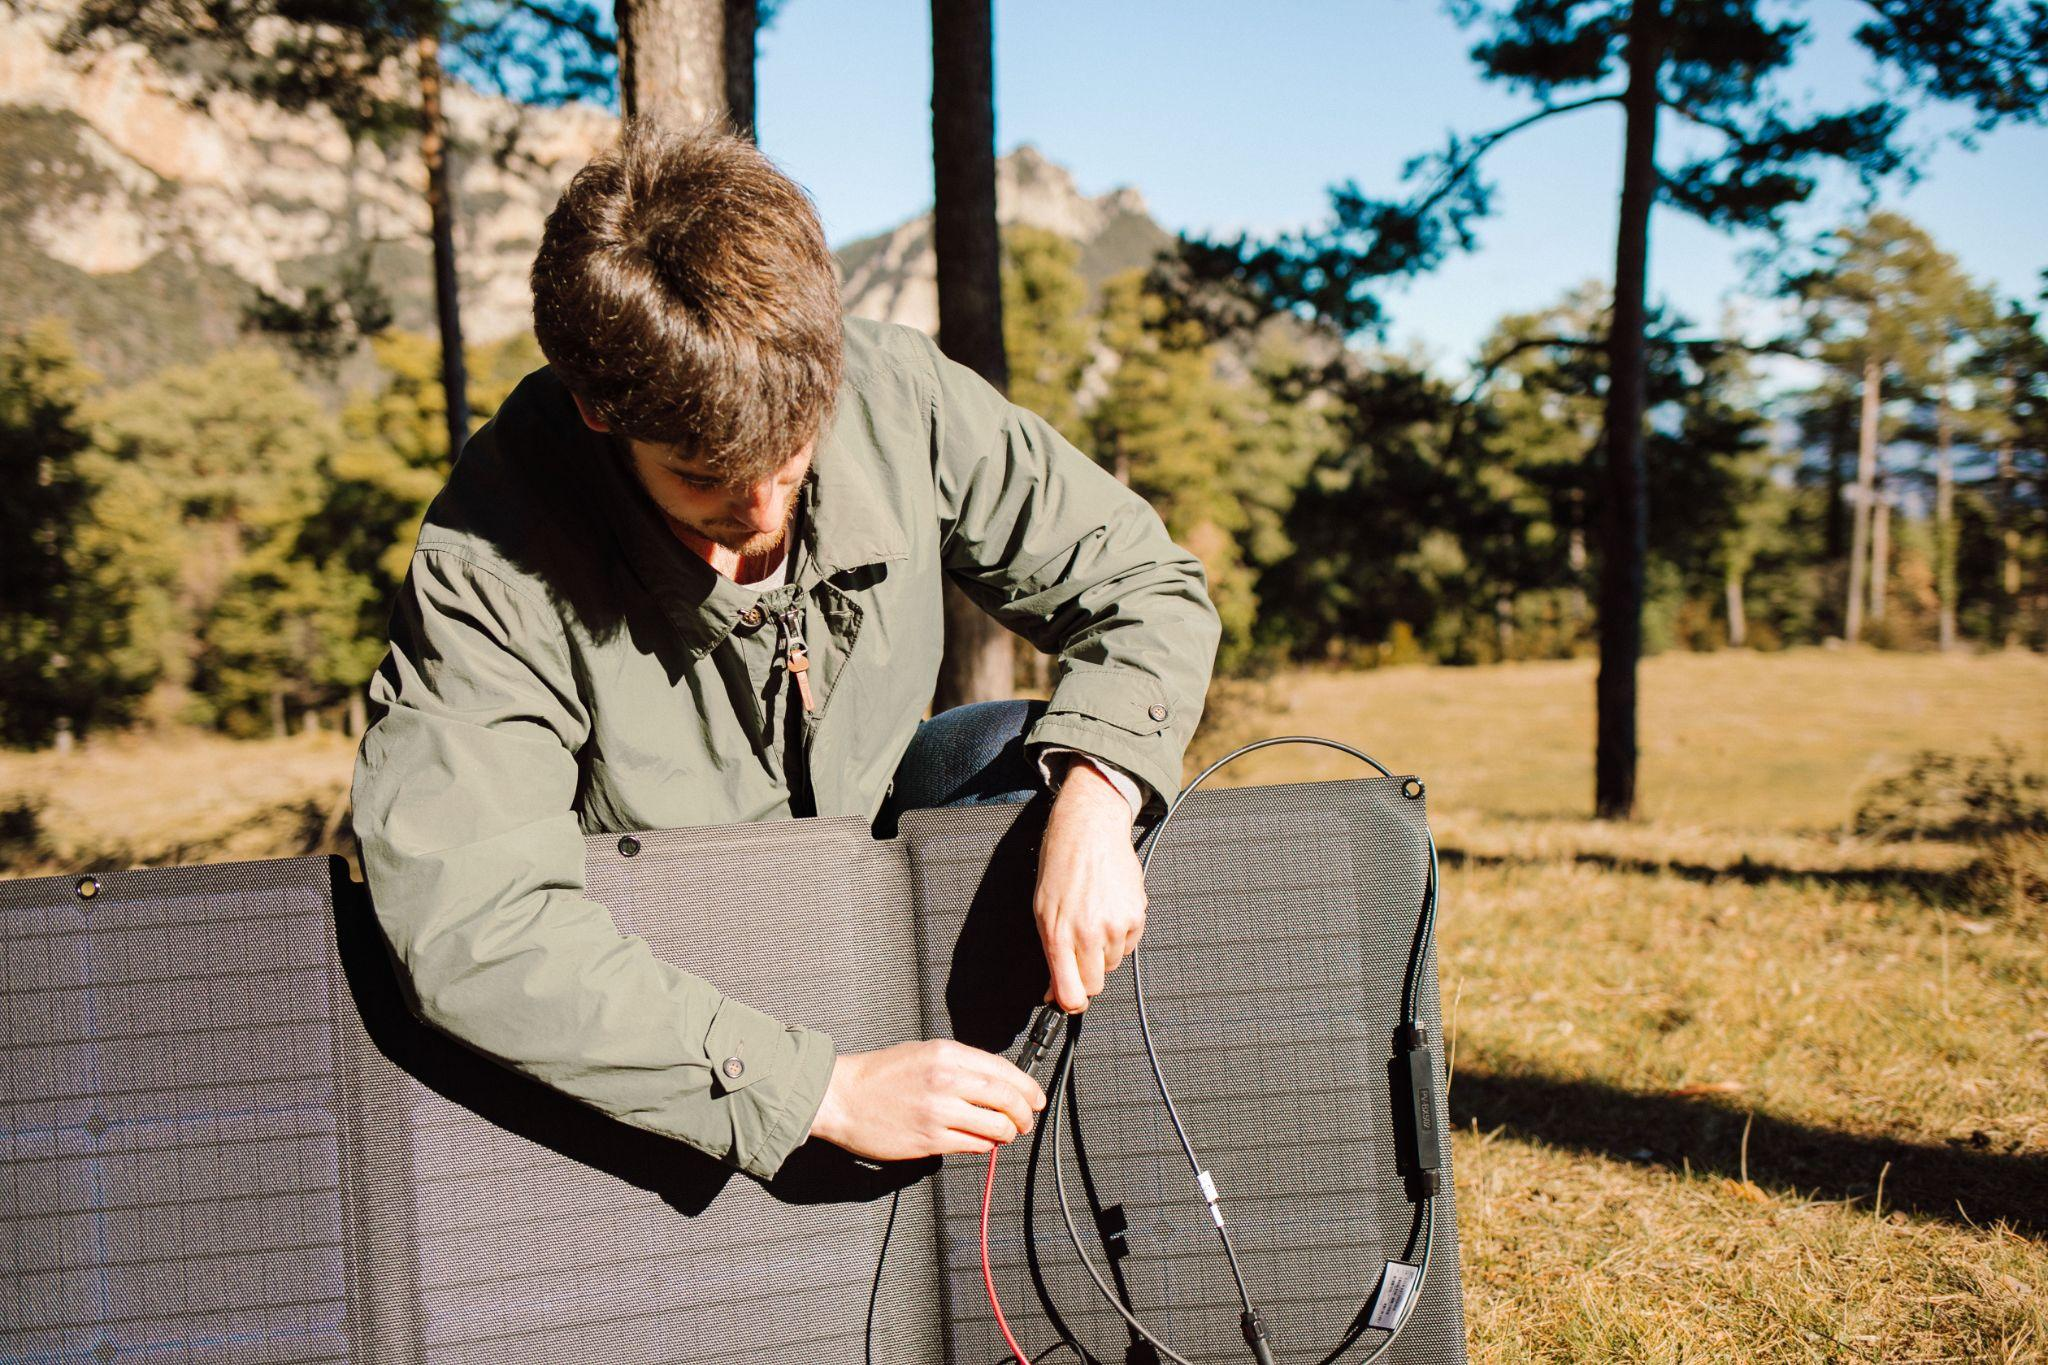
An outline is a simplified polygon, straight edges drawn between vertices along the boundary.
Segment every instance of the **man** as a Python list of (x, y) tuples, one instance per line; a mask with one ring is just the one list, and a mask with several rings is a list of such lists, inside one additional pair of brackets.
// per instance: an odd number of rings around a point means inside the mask
[[(354, 821), (376, 914), (422, 1017), (509, 1065), (629, 1123), (672, 1136), (761, 1178), (813, 1135), (877, 1160), (988, 1150), (1028, 1130), (1044, 1094), (1006, 1059), (942, 1039), (841, 1056), (825, 1034), (766, 1016), (624, 935), (583, 889), (583, 838), (596, 832), (856, 814), (888, 834), (900, 809), (962, 800), (1023, 799), (1042, 777), (1058, 786), (1042, 840), (1033, 910), (1049, 964), (1048, 999), (1082, 1010), (1140, 938), (1146, 903), (1130, 835), (1135, 808), (1177, 790), (1182, 753), (1199, 717), (1220, 628), (1198, 561), (1172, 543), (1149, 506), (915, 330), (846, 319), (815, 210), (747, 141), (640, 122), (574, 179), (549, 218), (533, 271), (536, 333), (547, 360), (471, 439), (426, 516), (392, 620), (353, 783)], [(1062, 668), (1051, 701), (964, 707), (921, 723), (942, 652), (940, 584), (948, 577)]]

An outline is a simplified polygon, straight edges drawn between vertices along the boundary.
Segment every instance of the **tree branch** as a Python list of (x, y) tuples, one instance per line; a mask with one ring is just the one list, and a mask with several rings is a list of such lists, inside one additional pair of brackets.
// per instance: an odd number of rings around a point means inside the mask
[(1748, 147), (1753, 145), (1749, 133), (1738, 125), (1706, 113), (1689, 105), (1660, 96), (1660, 102), (1694, 124), (1721, 133), (1739, 146)]
[(1419, 215), (1427, 212), (1444, 199), (1463, 180), (1475, 170), (1480, 159), (1496, 145), (1517, 133), (1555, 116), (1577, 111), (1600, 104), (1618, 104), (1622, 97), (1620, 91), (1591, 96), (1557, 105), (1547, 105), (1521, 118), (1472, 139), (1467, 154), (1454, 164), (1447, 166), (1443, 179), (1435, 189), (1412, 207), (1412, 211)]

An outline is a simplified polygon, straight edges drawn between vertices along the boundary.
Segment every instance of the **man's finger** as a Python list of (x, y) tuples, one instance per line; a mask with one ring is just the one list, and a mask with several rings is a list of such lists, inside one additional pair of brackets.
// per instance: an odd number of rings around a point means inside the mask
[(1074, 1012), (1086, 1009), (1089, 998), (1071, 945), (1063, 944), (1053, 949), (1048, 961), (1051, 978), (1051, 997), (1065, 1011)]
[(979, 1073), (961, 1089), (960, 1097), (980, 1106), (995, 1109), (1003, 1113), (1021, 1130), (1029, 1129), (1035, 1113), (1043, 1105), (1043, 1097), (1037, 1086), (1021, 1073), (1010, 1067), (1015, 1079), (992, 1072)]
[(983, 1106), (956, 1097), (944, 1109), (944, 1118), (949, 1128), (981, 1137), (1000, 1144), (1014, 1140), (1023, 1129), (1000, 1109)]
[(1102, 991), (1106, 950), (1101, 940), (1089, 940), (1078, 947), (1076, 954), (1086, 996), (1091, 999)]

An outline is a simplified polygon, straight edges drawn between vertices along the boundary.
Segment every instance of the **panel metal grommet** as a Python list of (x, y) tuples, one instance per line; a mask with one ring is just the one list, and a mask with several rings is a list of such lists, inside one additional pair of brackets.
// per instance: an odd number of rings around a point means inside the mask
[(74, 889), (76, 896), (83, 900), (90, 900), (97, 896), (102, 887), (97, 876), (87, 875), (79, 878), (75, 884)]
[(1405, 779), (1402, 785), (1402, 793), (1409, 799), (1420, 799), (1423, 795), (1425, 790), (1424, 785), (1418, 778), (1412, 776)]
[(630, 858), (636, 856), (641, 850), (640, 840), (631, 835), (627, 835), (620, 838), (617, 845), (619, 853), (623, 856)]

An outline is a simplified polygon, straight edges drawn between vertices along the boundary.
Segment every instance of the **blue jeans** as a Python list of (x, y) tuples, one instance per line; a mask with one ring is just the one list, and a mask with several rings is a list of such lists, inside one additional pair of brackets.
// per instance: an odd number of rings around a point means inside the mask
[(920, 722), (894, 774), (893, 785), (878, 814), (873, 829), (876, 838), (894, 838), (900, 814), (905, 810), (978, 804), (1027, 802), (1044, 788), (1035, 760), (1025, 753), (1024, 736), (1046, 709), (1043, 700), (1003, 700), (962, 705)]

